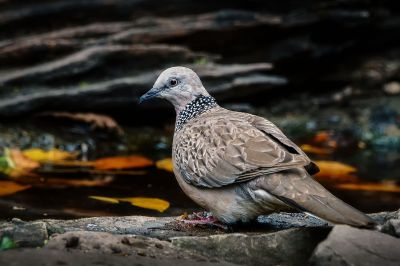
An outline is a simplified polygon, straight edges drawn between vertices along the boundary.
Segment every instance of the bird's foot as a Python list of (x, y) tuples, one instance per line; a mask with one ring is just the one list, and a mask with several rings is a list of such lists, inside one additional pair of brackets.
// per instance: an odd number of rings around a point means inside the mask
[(229, 230), (228, 226), (223, 224), (214, 217), (209, 213), (205, 212), (197, 212), (199, 213), (195, 213), (188, 215), (183, 215), (182, 214), (181, 219), (184, 223), (189, 224), (196, 226), (207, 226), (216, 227), (225, 230)]

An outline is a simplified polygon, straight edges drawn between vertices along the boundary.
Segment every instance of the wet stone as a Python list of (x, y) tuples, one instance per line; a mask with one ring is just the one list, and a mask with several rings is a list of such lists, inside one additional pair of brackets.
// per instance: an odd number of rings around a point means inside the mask
[(262, 233), (252, 234), (238, 234), (240, 233), (215, 235), (203, 237), (176, 237), (171, 239), (172, 244), (182, 249), (192, 250), (204, 255), (213, 257), (242, 265), (306, 265), (309, 258), (314, 249), (321, 240), (325, 238), (329, 231), (329, 228), (295, 228), (266, 234)]
[(86, 253), (116, 254), (127, 255), (136, 255), (154, 258), (165, 259), (169, 258), (191, 260), (200, 260), (207, 261), (206, 257), (194, 253), (187, 250), (178, 250), (169, 242), (149, 237), (133, 235), (122, 235), (99, 232), (70, 232), (63, 234), (57, 234), (51, 237), (43, 249), (58, 250), (78, 251)]
[(10, 222), (0, 222), (0, 239), (7, 237), (13, 241), (17, 247), (38, 247), (43, 246), (45, 242), (48, 238), (48, 234), (47, 230), (46, 223), (40, 221), (30, 222), (24, 222), (18, 219), (14, 219)]
[(311, 265), (358, 265), (384, 265), (388, 266), (400, 265), (400, 254), (399, 249), (400, 243), (400, 239), (394, 237), (386, 234), (371, 230), (358, 229), (345, 225), (337, 225), (332, 230), (327, 239), (318, 245), (311, 259)]

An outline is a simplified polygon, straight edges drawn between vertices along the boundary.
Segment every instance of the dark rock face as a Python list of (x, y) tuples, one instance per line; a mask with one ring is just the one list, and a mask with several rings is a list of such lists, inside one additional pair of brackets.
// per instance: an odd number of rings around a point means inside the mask
[(29, 249), (22, 250), (13, 250), (2, 253), (0, 257), (0, 265), (19, 266), (23, 265), (40, 266), (67, 265), (84, 265), (93, 266), (98, 265), (121, 266), (144, 265), (154, 265), (158, 266), (169, 265), (175, 265), (179, 266), (190, 265), (196, 266), (215, 265), (227, 266), (234, 265), (226, 262), (211, 261), (205, 261), (202, 259), (180, 259), (158, 258), (146, 257), (142, 255), (125, 255), (127, 256), (92, 253), (84, 253), (77, 251), (66, 251), (42, 249), (43, 250)]
[[(273, 4), (263, 1), (207, 1), (198, 2), (178, 0), (162, 6), (156, 1), (72, 1), (58, 0), (29, 3), (15, 3), (7, 0), (0, 3), (0, 116), (6, 117), (46, 110), (98, 111), (109, 113), (117, 109), (138, 112), (135, 99), (150, 87), (161, 70), (172, 65), (184, 65), (195, 68), (203, 80), (205, 85), (221, 102), (243, 101), (243, 95), (250, 99), (267, 99), (271, 90), (287, 95), (304, 92), (318, 104), (345, 102), (350, 98), (390, 94), (399, 94), (394, 82), (399, 78), (399, 38), (394, 34), (400, 27), (397, 17), (400, 12), (394, 3), (378, 1), (337, 1), (307, 2), (300, 5), (291, 0)], [(229, 76), (224, 69), (247, 68), (246, 73), (235, 70)], [(253, 66), (261, 62), (267, 62), (268, 67)], [(159, 104), (152, 104), (148, 108), (164, 108)]]
[(99, 232), (71, 232), (52, 236), (45, 247), (46, 249), (57, 250), (80, 251), (86, 253), (117, 254), (124, 255), (124, 256), (131, 255), (162, 259), (176, 259), (189, 260), (210, 261), (209, 258), (201, 256), (187, 250), (179, 250), (173, 246), (170, 242), (160, 240), (156, 238), (132, 235), (121, 235)]
[(180, 237), (172, 238), (172, 244), (183, 249), (187, 249), (196, 251), (203, 255), (218, 258), (234, 263), (242, 265), (306, 265), (307, 261), (315, 247), (321, 240), (325, 238), (329, 231), (329, 228), (323, 229), (297, 228), (299, 229), (290, 229), (268, 234), (229, 234), (215, 235), (204, 237)]
[(314, 265), (395, 265), (400, 265), (400, 254), (399, 249), (400, 243), (400, 239), (374, 231), (358, 229), (343, 225), (338, 225), (333, 228), (327, 239), (318, 245), (311, 259), (311, 264)]

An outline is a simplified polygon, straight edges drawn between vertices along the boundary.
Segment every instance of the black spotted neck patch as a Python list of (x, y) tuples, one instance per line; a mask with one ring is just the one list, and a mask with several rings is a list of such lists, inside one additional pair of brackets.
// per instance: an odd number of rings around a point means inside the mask
[(177, 131), (181, 130), (184, 124), (200, 115), (201, 114), (210, 109), (217, 106), (216, 100), (213, 97), (209, 96), (200, 95), (195, 99), (186, 105), (186, 106), (179, 114), (176, 123), (175, 131)]

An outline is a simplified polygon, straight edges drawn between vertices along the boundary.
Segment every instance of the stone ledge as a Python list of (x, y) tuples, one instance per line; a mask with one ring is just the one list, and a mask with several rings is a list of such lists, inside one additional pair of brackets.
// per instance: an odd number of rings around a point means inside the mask
[[(54, 263), (58, 257), (63, 258), (65, 263), (76, 265), (80, 263), (94, 264), (97, 255), (112, 254), (119, 257), (126, 256), (126, 260), (121, 263), (120, 258), (110, 258), (110, 265), (125, 265), (129, 261), (144, 257), (143, 263), (148, 263), (147, 258), (154, 260), (154, 266), (162, 262), (180, 265), (232, 265), (231, 263), (242, 265), (309, 265), (309, 258), (314, 265), (323, 265), (327, 260), (339, 262), (342, 251), (348, 265), (353, 264), (362, 258), (381, 263), (398, 262), (392, 247), (400, 246), (400, 239), (392, 236), (398, 236), (400, 210), (395, 212), (384, 212), (370, 215), (382, 225), (383, 234), (377, 231), (357, 229), (346, 226), (335, 226), (331, 233), (331, 225), (308, 215), (295, 213), (283, 213), (260, 217), (257, 223), (232, 227), (226, 232), (218, 228), (197, 227), (181, 222), (175, 217), (151, 217), (137, 216), (115, 217), (98, 217), (70, 220), (58, 220), (48, 219), (29, 222), (14, 219), (9, 222), (0, 222), (0, 238), (7, 236), (21, 248), (0, 252), (0, 265), (4, 264), (8, 259), (15, 255), (20, 264), (13, 265), (24, 265), (31, 256), (39, 266), (43, 261), (43, 257)], [(373, 253), (354, 250), (364, 245), (369, 245), (365, 250), (373, 249)], [(337, 251), (329, 253), (332, 245)], [(374, 247), (374, 241), (378, 241), (380, 246)], [(349, 249), (341, 250), (347, 245), (351, 245)], [(39, 249), (31, 249), (26, 247), (43, 247)], [(71, 258), (64, 253), (75, 254)], [(88, 257), (81, 257), (84, 252)], [(341, 241), (345, 241), (342, 246)]]

